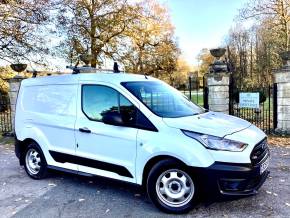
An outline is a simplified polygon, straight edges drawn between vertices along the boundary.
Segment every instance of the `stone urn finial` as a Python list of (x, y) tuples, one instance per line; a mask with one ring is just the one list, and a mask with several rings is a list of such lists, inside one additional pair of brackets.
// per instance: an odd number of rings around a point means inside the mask
[(19, 63), (17, 64), (11, 64), (10, 67), (15, 71), (19, 73), (24, 71), (27, 67), (27, 64), (23, 64)]
[(215, 49), (211, 49), (210, 52), (212, 56), (213, 56), (218, 60), (225, 54), (226, 50), (225, 48), (217, 48)]
[(279, 54), (282, 60), (285, 67), (290, 67), (290, 51), (286, 51), (279, 53)]
[[(18, 63), (16, 64), (11, 64), (10, 66), (12, 69), (13, 70), (18, 73), (20, 73), (26, 70), (27, 66), (27, 64)], [(14, 78), (21, 78), (23, 77), (17, 74)]]
[(215, 57), (214, 63), (210, 65), (212, 66), (211, 67), (210, 71), (215, 73), (224, 72), (228, 72), (228, 68), (226, 62), (222, 60), (220, 60), (223, 55), (225, 54), (226, 50), (225, 48), (217, 48), (215, 49), (211, 49), (210, 52), (213, 57)]

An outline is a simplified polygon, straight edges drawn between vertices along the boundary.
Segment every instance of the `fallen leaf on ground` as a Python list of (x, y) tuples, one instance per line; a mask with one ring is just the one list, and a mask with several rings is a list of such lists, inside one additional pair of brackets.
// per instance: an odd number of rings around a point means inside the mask
[(105, 213), (108, 213), (110, 210), (111, 209), (107, 209)]
[(290, 142), (289, 137), (269, 137), (268, 139), (268, 143), (275, 146), (284, 147), (290, 147)]
[(86, 200), (85, 199), (80, 199), (77, 201), (81, 202)]
[(268, 194), (272, 194), (272, 192), (268, 191), (265, 192)]

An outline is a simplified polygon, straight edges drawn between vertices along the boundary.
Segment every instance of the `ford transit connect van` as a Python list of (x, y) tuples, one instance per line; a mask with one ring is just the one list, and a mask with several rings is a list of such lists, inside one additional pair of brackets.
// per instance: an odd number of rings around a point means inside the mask
[(161, 81), (147, 76), (121, 73), (117, 74), (103, 72), (94, 74), (78, 74), (33, 78), (23, 80), (18, 94), (16, 109), (15, 127), (16, 141), (15, 149), (16, 154), (28, 175), (34, 179), (40, 179), (44, 178), (48, 169), (54, 169), (87, 175), (97, 175), (145, 186), (152, 202), (163, 211), (171, 213), (185, 213), (197, 204), (199, 198), (204, 192), (221, 195), (254, 195), (266, 179), (268, 174), (269, 152), (266, 135), (258, 128), (246, 121), (229, 115), (208, 111), (194, 104), (178, 91)]

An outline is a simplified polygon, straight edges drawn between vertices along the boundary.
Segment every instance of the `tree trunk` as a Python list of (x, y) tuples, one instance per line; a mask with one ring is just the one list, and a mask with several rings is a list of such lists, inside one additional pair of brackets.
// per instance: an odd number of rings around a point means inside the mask
[(90, 29), (91, 47), (90, 45), (92, 58), (91, 63), (91, 67), (96, 68), (97, 62), (97, 47), (96, 42), (97, 44), (96, 37), (96, 31), (97, 27), (95, 21), (94, 13), (96, 8), (95, 7), (95, 2), (96, 1), (92, 0), (92, 6), (91, 10), (92, 10), (90, 14), (91, 30)]
[(91, 63), (91, 67), (96, 68), (97, 62), (97, 56), (96, 45), (96, 41), (95, 37), (92, 37), (91, 40), (91, 52), (92, 58)]
[(252, 80), (253, 77), (253, 43), (251, 38), (250, 52), (250, 74)]

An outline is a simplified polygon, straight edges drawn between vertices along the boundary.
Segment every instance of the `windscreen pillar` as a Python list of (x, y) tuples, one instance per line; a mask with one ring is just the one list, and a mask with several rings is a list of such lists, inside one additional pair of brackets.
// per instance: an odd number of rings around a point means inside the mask
[(218, 112), (222, 112), (226, 114), (229, 114), (229, 93), (230, 77), (230, 73), (224, 72), (220, 72), (218, 73), (209, 73), (207, 77), (208, 93), (208, 102), (209, 110), (212, 111)]
[(286, 134), (290, 134), (290, 52), (285, 52), (281, 54), (280, 55), (284, 62), (284, 66), (281, 68), (273, 72), (274, 77), (274, 81), (277, 85), (277, 128), (274, 130), (278, 133)]
[(12, 78), (8, 80), (9, 86), (9, 93), (8, 91), (10, 103), (11, 114), (11, 118), (12, 132), (14, 132), (14, 123), (15, 115), (16, 105), (17, 97), (21, 82), (24, 78), (19, 76)]

